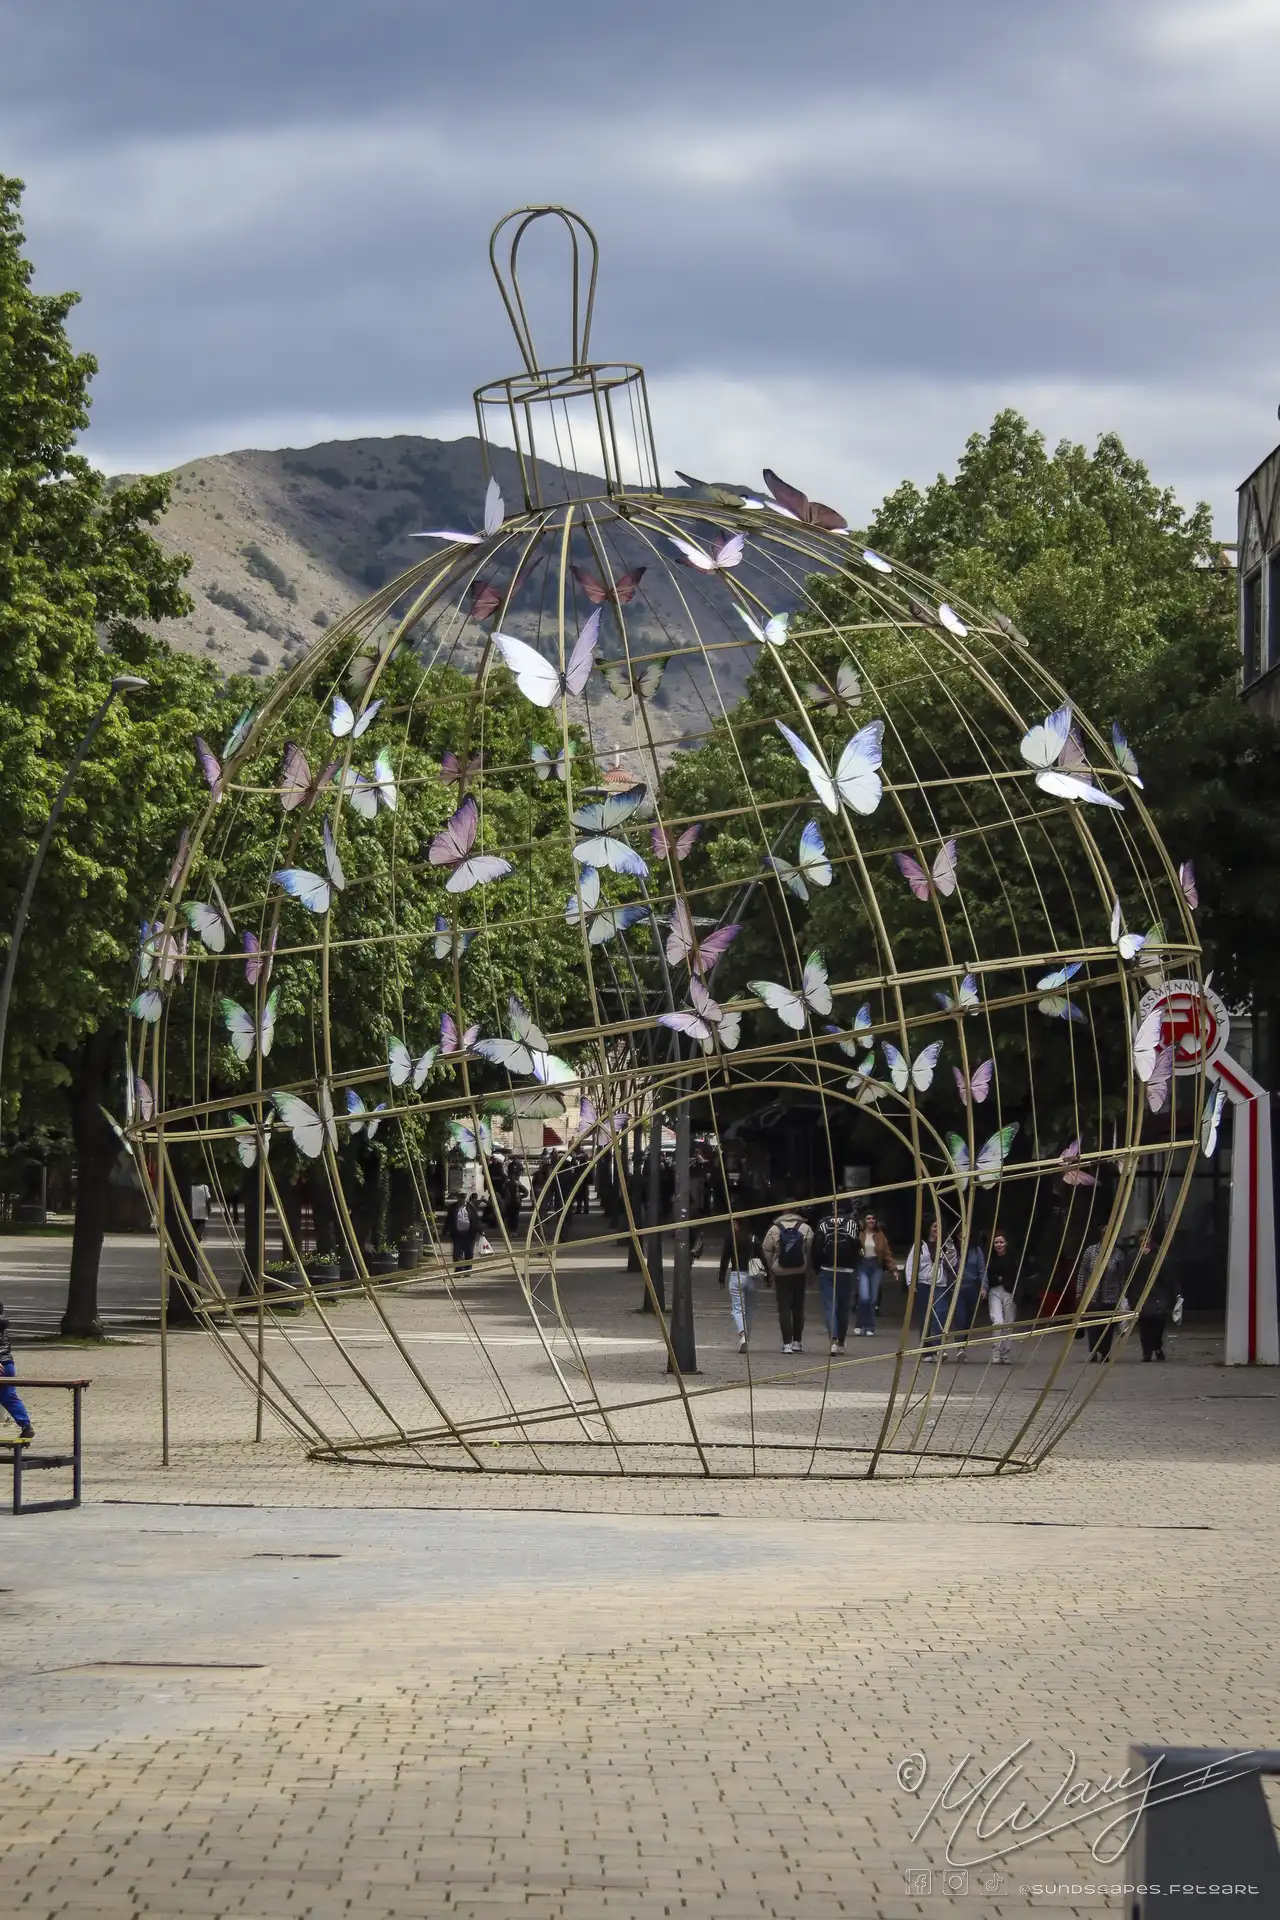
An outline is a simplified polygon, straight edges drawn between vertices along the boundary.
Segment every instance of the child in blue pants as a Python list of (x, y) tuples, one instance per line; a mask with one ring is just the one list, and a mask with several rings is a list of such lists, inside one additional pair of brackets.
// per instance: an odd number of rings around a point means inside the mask
[[(34, 1430), (26, 1408), (14, 1387), (0, 1384), (0, 1404), (19, 1426), (21, 1439), (29, 1440), (34, 1437)], [(0, 1302), (0, 1382), (6, 1377), (12, 1378), (17, 1372), (11, 1345), (9, 1324)]]

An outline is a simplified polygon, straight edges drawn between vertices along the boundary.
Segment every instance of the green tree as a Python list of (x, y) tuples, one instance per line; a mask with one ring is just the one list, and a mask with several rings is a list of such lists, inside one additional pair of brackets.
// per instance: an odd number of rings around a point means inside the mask
[(69, 1116), (77, 1169), (77, 1214), (64, 1334), (99, 1334), (96, 1289), (110, 1173), (118, 1147), (100, 1112), (118, 1079), (136, 925), (160, 890), (177, 832), (196, 800), (190, 734), (216, 727), (221, 693), (214, 671), (160, 644), (146, 624), (190, 609), (181, 584), (189, 562), (165, 555), (149, 531), (167, 505), (168, 479), (156, 476), (113, 488), (74, 446), (88, 422), (92, 356), (74, 353), (65, 329), (75, 294), (39, 295), (23, 245), (19, 181), (0, 176), (0, 805), (8, 828), (0, 852), (0, 925), (10, 925), (38, 837), (68, 761), (115, 674), (127, 668), (150, 681), (149, 691), (114, 706), (76, 783), (51, 849), (20, 955), (4, 1070), (4, 1119), (27, 1124), (63, 1106)]

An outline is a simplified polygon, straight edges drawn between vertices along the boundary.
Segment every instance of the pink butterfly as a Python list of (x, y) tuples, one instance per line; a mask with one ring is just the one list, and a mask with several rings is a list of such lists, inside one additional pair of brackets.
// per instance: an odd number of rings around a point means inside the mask
[(1193, 912), (1198, 909), (1199, 899), (1193, 864), (1190, 860), (1181, 864), (1178, 877), (1185, 898), (1189, 907)]
[(500, 879), (512, 871), (510, 862), (494, 856), (472, 854), (479, 826), (479, 808), (473, 796), (467, 795), (446, 825), (432, 840), (428, 856), (431, 866), (451, 869), (444, 890), (455, 894), (469, 891), (477, 885)]
[(291, 742), (286, 744), (281, 777), (281, 806), (286, 812), (313, 805), (319, 793), (337, 772), (338, 762), (330, 762), (313, 777), (306, 757), (299, 746)]
[(593, 571), (574, 565), (572, 572), (591, 604), (599, 606), (612, 602), (620, 606), (630, 603), (634, 598), (640, 581), (647, 569), (642, 565), (620, 576), (611, 584), (606, 584)]
[(471, 585), (468, 615), (471, 619), (482, 620), (491, 616), (500, 607), (503, 595), (491, 582), (478, 578)]
[(220, 800), (223, 792), (223, 770), (219, 761), (203, 738), (195, 735), (194, 744), (197, 761), (215, 801)]
[(460, 1034), (459, 1029), (452, 1015), (446, 1011), (441, 1014), (441, 1026), (440, 1053), (445, 1054), (467, 1053), (474, 1045), (479, 1036), (480, 1028), (478, 1023), (467, 1028)]
[(471, 757), (464, 768), (454, 752), (450, 750), (443, 755), (439, 777), (442, 783), (459, 783), (464, 779), (469, 780), (483, 769), (483, 752)]
[(1063, 1168), (1061, 1176), (1065, 1184), (1074, 1187), (1090, 1187), (1096, 1185), (1096, 1177), (1079, 1165), (1081, 1143), (1078, 1137), (1066, 1146), (1059, 1157)]
[(910, 856), (903, 853), (894, 853), (894, 860), (918, 900), (926, 901), (933, 890), (945, 897), (954, 895), (957, 885), (957, 841), (953, 838), (945, 843), (933, 861), (931, 873), (927, 872)]
[(190, 849), (190, 829), (183, 827), (168, 878), (167, 884), (170, 891), (176, 888), (185, 871)]
[(1174, 1047), (1170, 1045), (1160, 1049), (1151, 1072), (1145, 1084), (1147, 1106), (1153, 1113), (1162, 1111), (1167, 1103), (1173, 1079)]
[(247, 983), (253, 987), (261, 978), (264, 984), (270, 980), (278, 936), (278, 928), (273, 930), (268, 946), (264, 950), (256, 935), (246, 929), (243, 936), (244, 946), (244, 964)]
[(847, 522), (839, 512), (819, 502), (813, 501), (805, 494), (782, 480), (773, 470), (763, 469), (763, 477), (773, 500), (784, 513), (803, 523), (832, 531), (847, 531)]
[(677, 862), (683, 862), (701, 833), (701, 822), (686, 828), (681, 834), (673, 837), (665, 827), (655, 825), (651, 830), (651, 840), (655, 855), (661, 858), (673, 855)]
[(697, 935), (686, 904), (682, 899), (676, 903), (666, 944), (666, 957), (671, 964), (687, 964), (691, 973), (704, 975), (714, 967), (740, 930), (738, 922), (719, 928), (704, 936)]
[(976, 1068), (967, 1082), (961, 1069), (955, 1066), (952, 1070), (958, 1094), (963, 1104), (968, 1106), (970, 1102), (981, 1103), (987, 1098), (991, 1087), (994, 1070), (994, 1059), (988, 1059)]

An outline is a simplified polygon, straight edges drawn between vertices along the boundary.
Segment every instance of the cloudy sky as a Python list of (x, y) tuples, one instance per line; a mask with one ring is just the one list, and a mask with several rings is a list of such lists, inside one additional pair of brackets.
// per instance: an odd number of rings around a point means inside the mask
[(1280, 4), (1275, 0), (769, 0), (543, 0), (535, 10), (502, 0), (109, 0), (6, 0), (0, 7), (0, 169), (26, 178), (26, 220), (41, 287), (81, 289), (75, 336), (101, 360), (90, 449), (105, 467), (159, 468), (203, 453), (373, 433), (470, 431), (472, 387), (519, 365), (486, 265), (488, 229), (513, 204), (562, 199), (588, 216), (604, 248), (595, 350), (646, 364), (663, 466), (749, 479), (767, 462), (858, 517), (905, 474), (927, 481), (1001, 405), (1017, 404), (1053, 438), (1117, 428), (1159, 479), (1213, 503), (1220, 532), (1234, 527), (1233, 488), (1280, 433), (1280, 261), (1273, 211), (1280, 159)]

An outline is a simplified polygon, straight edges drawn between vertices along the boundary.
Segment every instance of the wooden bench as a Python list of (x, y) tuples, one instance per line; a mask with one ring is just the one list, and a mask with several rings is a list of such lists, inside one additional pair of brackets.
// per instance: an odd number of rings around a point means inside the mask
[[(13, 1472), (12, 1512), (16, 1515), (78, 1508), (81, 1503), (82, 1477), (82, 1395), (91, 1383), (89, 1379), (66, 1380), (30, 1379), (4, 1376), (2, 1384), (16, 1388), (21, 1395), (47, 1390), (69, 1391), (73, 1397), (72, 1415), (73, 1425), (72, 1450), (70, 1454), (36, 1454), (31, 1452), (32, 1442), (0, 1435), (0, 1447), (7, 1447), (12, 1454)], [(24, 1473), (68, 1466), (72, 1469), (72, 1497), (38, 1502), (22, 1501)]]

